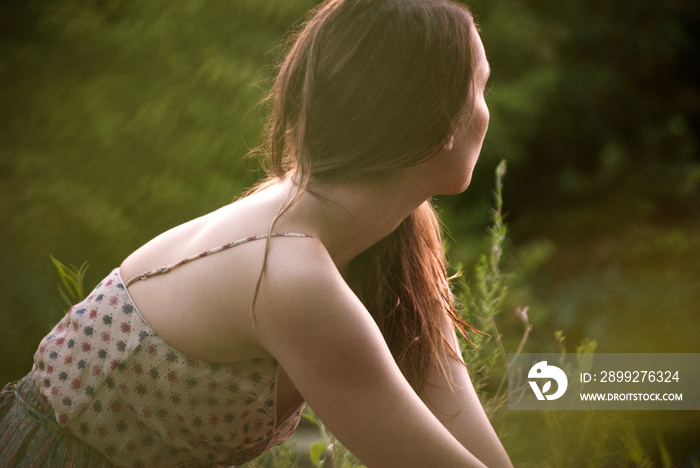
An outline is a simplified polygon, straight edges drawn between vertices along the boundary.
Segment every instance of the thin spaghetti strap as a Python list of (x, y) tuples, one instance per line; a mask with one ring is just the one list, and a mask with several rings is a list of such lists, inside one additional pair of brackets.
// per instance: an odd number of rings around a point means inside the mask
[[(231, 248), (249, 242), (267, 238), (267, 234), (259, 234), (259, 235), (248, 237), (231, 242), (183, 259), (177, 262), (144, 272), (129, 279), (126, 283), (127, 287), (136, 282), (141, 280), (145, 280), (153, 276), (164, 274), (175, 268), (190, 262)], [(315, 237), (304, 234), (288, 232), (290, 233), (272, 233), (269, 237), (291, 237), (310, 238), (315, 239)]]

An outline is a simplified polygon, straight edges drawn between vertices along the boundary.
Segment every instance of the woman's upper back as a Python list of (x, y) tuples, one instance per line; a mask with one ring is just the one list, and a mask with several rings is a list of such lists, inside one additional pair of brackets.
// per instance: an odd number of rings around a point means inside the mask
[[(158, 275), (143, 281), (134, 281), (128, 288), (136, 304), (146, 320), (168, 343), (196, 357), (210, 361), (229, 362), (244, 358), (270, 356), (258, 343), (252, 333), (254, 322), (251, 305), (266, 246), (265, 238), (271, 221), (279, 206), (278, 200), (285, 188), (279, 187), (246, 198), (177, 227), (157, 237), (136, 251), (121, 264), (120, 273), (127, 282), (149, 271), (199, 256), (203, 257), (175, 268), (166, 275)], [(278, 238), (273, 236), (269, 249), (278, 269), (285, 258), (275, 254), (292, 249), (310, 249), (322, 251), (323, 247), (317, 240), (309, 238)], [(263, 283), (261, 294), (273, 292), (275, 286)], [(213, 250), (217, 253), (211, 255), (202, 255)], [(230, 247), (219, 251), (222, 245)]]

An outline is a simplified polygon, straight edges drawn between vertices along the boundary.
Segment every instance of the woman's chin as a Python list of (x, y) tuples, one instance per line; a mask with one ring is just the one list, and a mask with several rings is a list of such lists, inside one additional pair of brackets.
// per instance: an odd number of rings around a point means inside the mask
[(446, 185), (441, 191), (438, 195), (457, 195), (466, 191), (469, 186), (471, 182), (471, 173), (470, 173), (464, 177), (460, 180), (455, 180), (454, 184)]

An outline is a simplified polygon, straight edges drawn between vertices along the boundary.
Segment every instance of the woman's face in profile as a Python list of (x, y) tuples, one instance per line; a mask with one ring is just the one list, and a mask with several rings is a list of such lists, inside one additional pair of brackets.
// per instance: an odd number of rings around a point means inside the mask
[(433, 158), (428, 161), (436, 164), (436, 194), (454, 194), (463, 192), (469, 185), (473, 171), (479, 156), (489, 122), (489, 112), (484, 95), (490, 74), (490, 68), (481, 39), (475, 26), (471, 31), (474, 48), (476, 68), (474, 78), (474, 99), (472, 112), (468, 114), (457, 128), (449, 143)]

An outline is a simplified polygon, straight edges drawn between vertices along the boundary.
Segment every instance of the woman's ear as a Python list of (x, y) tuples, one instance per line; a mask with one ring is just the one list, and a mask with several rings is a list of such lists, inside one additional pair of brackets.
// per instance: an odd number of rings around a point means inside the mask
[(450, 136), (450, 138), (449, 140), (444, 147), (444, 150), (448, 151), (452, 150), (454, 143), (454, 136)]

